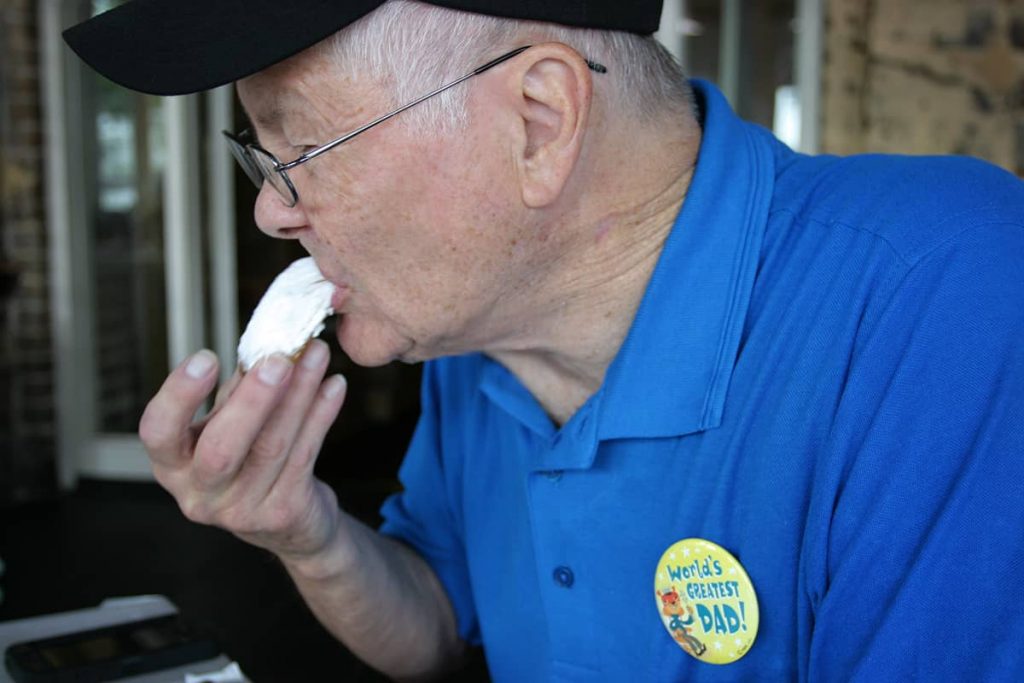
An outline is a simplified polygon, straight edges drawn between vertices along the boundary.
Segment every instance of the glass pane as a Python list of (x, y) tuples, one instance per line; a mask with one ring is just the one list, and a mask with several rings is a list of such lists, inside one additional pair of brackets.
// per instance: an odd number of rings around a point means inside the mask
[[(772, 129), (788, 144), (797, 144), (794, 136), (799, 130), (799, 109), (794, 86), (795, 0), (766, 0), (762, 2), (738, 2), (733, 5), (737, 10), (738, 40), (733, 43), (738, 49), (731, 62), (737, 64), (736, 82), (737, 90), (733, 96), (732, 106), (742, 118)], [(688, 19), (686, 47), (689, 76), (703, 78), (724, 87), (728, 76), (723, 72), (728, 61), (722, 52), (730, 44), (724, 33), (729, 25), (726, 3), (721, 0), (687, 0), (685, 5)]]
[(686, 63), (689, 71), (686, 75), (692, 78), (701, 78), (715, 83), (719, 82), (720, 31), (721, 17), (721, 0), (686, 0), (685, 5), (687, 20), (687, 26), (685, 47), (686, 53)]
[(795, 79), (794, 70), (796, 10), (794, 0), (772, 0), (754, 3), (743, 3), (740, 84), (740, 114), (747, 119), (779, 133), (792, 128), (792, 122), (785, 117), (792, 116), (791, 102), (795, 107)]
[[(162, 181), (165, 164), (165, 148), (160, 99), (126, 90), (86, 69), (83, 86), (92, 153), (87, 156), (93, 238), (92, 258), (95, 277), (95, 322), (98, 430), (105, 432), (134, 432), (145, 405), (167, 374), (167, 335), (164, 282)], [(112, 2), (93, 2), (93, 13), (107, 9)]]

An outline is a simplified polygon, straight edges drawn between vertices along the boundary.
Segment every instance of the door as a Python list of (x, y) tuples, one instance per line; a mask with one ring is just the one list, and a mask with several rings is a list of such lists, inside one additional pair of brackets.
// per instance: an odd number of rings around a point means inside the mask
[(64, 28), (115, 5), (111, 0), (45, 0), (39, 5), (48, 150), (47, 173), (47, 211), (50, 236), (51, 297), (56, 343), (59, 479), (62, 487), (71, 487), (79, 476), (125, 479), (151, 479), (149, 464), (135, 431), (144, 406), (172, 367), (198, 348), (211, 347), (223, 357), (232, 357), (237, 333), (237, 285), (235, 276), (233, 163), (218, 131), (231, 127), (232, 94), (227, 87), (197, 96), (161, 98), (138, 94), (117, 86), (89, 69), (64, 44), (59, 35)]

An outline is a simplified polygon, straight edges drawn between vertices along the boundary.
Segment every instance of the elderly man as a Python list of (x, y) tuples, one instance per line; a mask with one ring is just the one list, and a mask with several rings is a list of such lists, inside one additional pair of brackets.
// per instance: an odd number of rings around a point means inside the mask
[(1024, 552), (1024, 188), (1013, 176), (971, 159), (803, 157), (734, 115), (713, 85), (687, 82), (649, 35), (658, 25), (661, 3), (365, 0), (249, 3), (137, 0), (68, 31), (67, 40), (93, 67), (131, 88), (163, 94), (192, 92), (233, 81), (254, 129), (229, 143), (260, 189), (255, 221), (271, 237), (298, 240), (336, 287), (337, 335), (346, 353), (362, 365), (425, 360), (421, 418), (401, 471), (404, 492), (386, 501), (381, 530), (368, 529), (341, 511), (331, 490), (311, 475), (320, 444), (344, 401), (344, 379), (326, 378), (327, 345), (314, 341), (297, 362), (273, 356), (233, 383), (199, 425), (190, 418), (214, 389), (216, 358), (202, 350), (172, 372), (139, 426), (157, 477), (193, 521), (219, 525), (277, 555), (322, 623), (361, 658), (396, 678), (438, 675), (456, 664), (467, 643), (482, 645), (497, 680), (979, 680), (1024, 675), (1024, 621), (1018, 572)]

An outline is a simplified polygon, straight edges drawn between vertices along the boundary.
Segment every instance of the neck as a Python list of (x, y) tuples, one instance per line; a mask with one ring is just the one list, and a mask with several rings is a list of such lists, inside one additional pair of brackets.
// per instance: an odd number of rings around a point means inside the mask
[[(606, 372), (626, 337), (666, 239), (684, 200), (696, 161), (701, 136), (695, 122), (679, 132), (675, 140), (655, 133), (646, 148), (634, 138), (621, 149), (607, 148), (592, 157), (593, 169), (581, 183), (589, 189), (571, 213), (578, 215), (562, 257), (535, 289), (541, 296), (532, 298), (526, 333), (488, 354), (518, 377), (558, 425), (564, 424), (602, 384)], [(643, 160), (643, 168), (623, 168), (622, 159)], [(622, 189), (613, 195), (602, 192), (602, 187)]]

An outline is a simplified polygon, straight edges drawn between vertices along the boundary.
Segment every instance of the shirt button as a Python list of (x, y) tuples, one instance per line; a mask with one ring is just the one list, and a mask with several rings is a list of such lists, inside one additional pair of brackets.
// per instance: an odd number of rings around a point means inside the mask
[(557, 481), (561, 479), (563, 472), (562, 470), (548, 470), (543, 473), (545, 477), (552, 481)]
[(571, 588), (574, 582), (574, 575), (571, 569), (566, 566), (559, 566), (554, 570), (553, 575), (554, 580), (557, 585), (564, 588)]

